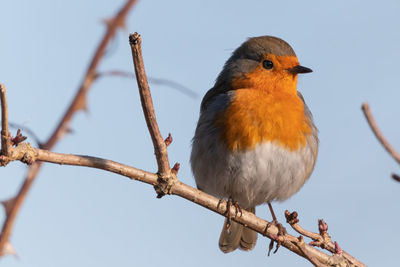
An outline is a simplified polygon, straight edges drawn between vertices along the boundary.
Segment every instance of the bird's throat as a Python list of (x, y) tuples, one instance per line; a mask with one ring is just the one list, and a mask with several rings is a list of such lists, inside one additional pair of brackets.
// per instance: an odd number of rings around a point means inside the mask
[(220, 130), (220, 138), (230, 151), (241, 151), (255, 148), (259, 143), (274, 142), (290, 150), (296, 150), (306, 145), (306, 136), (311, 133), (310, 123), (304, 112), (304, 103), (297, 95), (297, 91), (287, 90), (262, 90), (254, 88), (235, 89), (235, 94), (231, 102), (226, 110), (218, 114), (214, 122)]

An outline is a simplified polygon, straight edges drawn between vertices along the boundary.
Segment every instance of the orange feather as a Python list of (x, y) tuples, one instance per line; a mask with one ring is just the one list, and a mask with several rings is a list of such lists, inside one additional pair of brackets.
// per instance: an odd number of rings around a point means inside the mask
[(268, 70), (264, 69), (261, 64), (251, 72), (235, 80), (232, 84), (235, 93), (232, 101), (226, 110), (217, 115), (214, 122), (221, 130), (220, 138), (228, 147), (231, 151), (251, 149), (255, 148), (258, 144), (270, 141), (275, 141), (281, 145), (291, 150), (296, 150), (306, 145), (306, 136), (312, 133), (309, 124), (309, 119), (305, 116), (304, 109), (304, 104), (297, 94), (297, 76), (290, 73), (285, 70), (299, 64), (297, 58), (292, 56), (281, 56), (267, 55), (264, 57), (274, 61), (274, 70)]

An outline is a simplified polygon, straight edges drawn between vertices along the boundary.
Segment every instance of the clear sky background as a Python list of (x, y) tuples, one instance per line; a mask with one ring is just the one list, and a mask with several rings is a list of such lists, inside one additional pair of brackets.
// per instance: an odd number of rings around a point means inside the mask
[[(100, 66), (101, 71), (116, 70), (133, 71), (132, 60), (128, 40), (129, 32), (139, 31), (143, 38), (143, 52), (147, 73), (150, 77), (171, 79), (186, 86), (198, 94), (198, 98), (192, 98), (163, 85), (151, 85), (158, 120), (163, 136), (172, 133), (175, 141), (169, 148), (170, 163), (181, 162), (180, 180), (194, 186), (189, 161), (191, 142), (197, 120), (201, 98), (213, 84), (224, 63), (235, 48), (249, 37), (264, 35), (278, 36), (289, 42), (296, 52), (302, 65), (312, 68), (314, 72), (300, 77), (298, 86), (313, 113), (320, 132), (320, 151), (314, 173), (304, 187), (288, 201), (273, 204), (281, 222), (286, 209), (299, 211), (301, 226), (317, 232), (317, 219), (322, 218), (329, 224), (329, 233), (344, 249), (370, 266), (395, 266), (398, 262), (399, 214), (395, 204), (400, 202), (400, 185), (390, 178), (391, 171), (400, 173), (398, 166), (375, 139), (364, 118), (360, 108), (363, 101), (368, 101), (381, 129), (394, 146), (400, 150), (399, 104), (400, 20), (400, 1), (149, 1), (141, 0), (131, 11), (125, 31), (120, 31)], [(93, 169), (46, 164), (42, 169), (18, 216), (11, 239), (19, 255), (19, 259), (9, 256), (0, 260), (2, 267), (132, 266), (311, 266), (307, 261), (282, 248), (274, 255), (267, 257), (268, 239), (259, 238), (256, 248), (250, 252), (237, 251), (226, 255), (219, 251), (217, 243), (223, 221), (222, 217), (174, 195), (157, 199), (152, 187), (117, 175)], [(92, 55), (105, 30), (100, 20), (113, 15), (125, 1), (53, 1), (3, 1), (1, 3), (0, 81), (7, 86), (10, 120), (30, 128), (43, 140), (49, 136), (75, 94)], [(88, 95), (88, 113), (79, 113), (72, 121), (73, 134), (67, 136), (53, 149), (58, 152), (84, 154), (107, 158), (150, 171), (157, 171), (152, 145), (144, 122), (135, 81), (126, 78), (106, 77), (95, 82)], [(14, 195), (23, 180), (27, 167), (20, 163), (13, 163), (0, 170), (0, 200)], [(265, 205), (257, 208), (258, 216), (271, 220)]]

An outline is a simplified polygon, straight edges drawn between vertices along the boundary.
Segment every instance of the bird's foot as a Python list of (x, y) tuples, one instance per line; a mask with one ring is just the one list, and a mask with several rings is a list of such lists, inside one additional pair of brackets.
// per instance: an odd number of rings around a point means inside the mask
[(271, 240), (269, 246), (268, 252), (268, 256), (270, 256), (270, 252), (272, 251), (275, 241), (276, 243), (276, 247), (274, 251), (273, 250), (274, 255), (278, 250), (281, 245), (282, 241), (280, 237), (284, 237), (287, 233), (287, 232), (284, 226), (275, 219), (273, 219), (272, 222), (269, 222), (266, 227), (264, 231), (264, 235), (267, 235), (267, 232), (270, 226), (273, 225), (278, 228), (278, 232)]
[[(226, 202), (226, 212), (227, 222), (226, 226), (228, 233), (231, 225), (231, 220), (234, 216), (236, 218), (239, 213), (241, 217), (242, 215), (242, 210), (240, 206), (237, 201), (233, 201), (232, 198), (228, 198), (228, 199)], [(235, 213), (233, 217), (233, 214), (231, 212), (231, 207), (234, 206), (235, 208)], [(218, 205), (218, 206), (222, 203), (223, 199), (220, 199)]]

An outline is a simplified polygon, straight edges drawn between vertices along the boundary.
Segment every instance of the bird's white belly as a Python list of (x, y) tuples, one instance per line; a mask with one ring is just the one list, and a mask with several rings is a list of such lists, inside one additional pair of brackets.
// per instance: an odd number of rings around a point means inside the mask
[(308, 145), (296, 151), (286, 150), (276, 143), (272, 142), (268, 142), (258, 145), (255, 149), (251, 150), (236, 152), (229, 151), (219, 142), (218, 138), (209, 135), (205, 138), (193, 142), (193, 148), (191, 160), (193, 170), (197, 185), (200, 189), (218, 197), (229, 197), (236, 201), (244, 208), (253, 207), (274, 200), (284, 200), (290, 197), (300, 189), (307, 179), (313, 167), (315, 159), (311, 149)]

